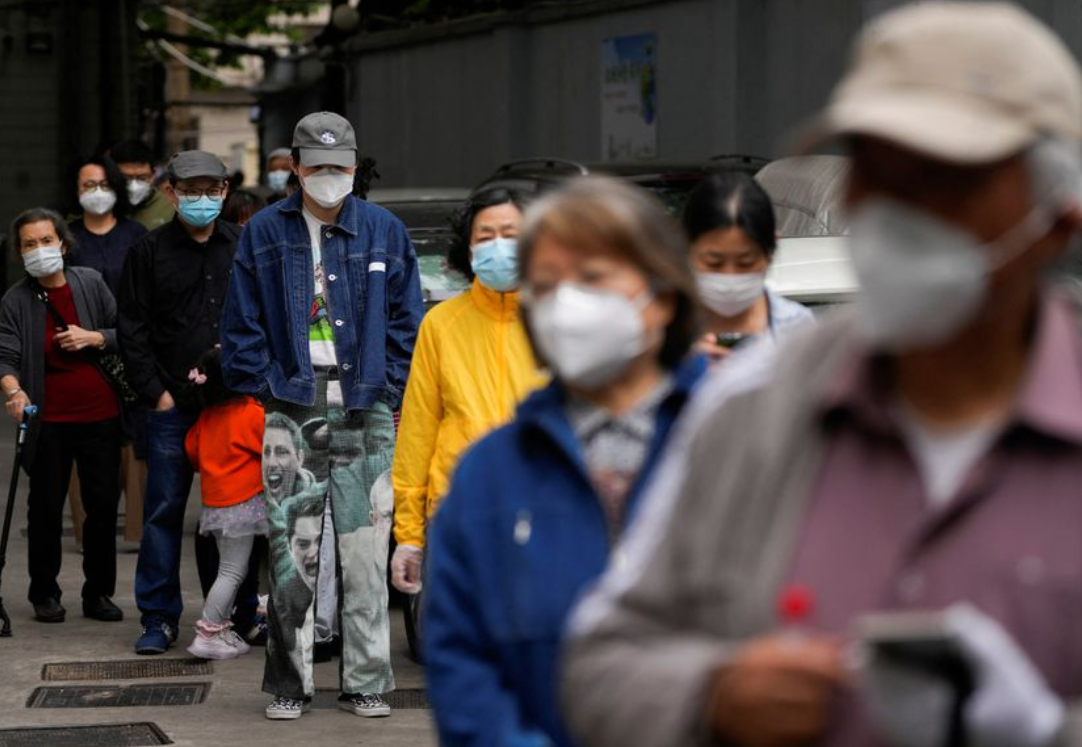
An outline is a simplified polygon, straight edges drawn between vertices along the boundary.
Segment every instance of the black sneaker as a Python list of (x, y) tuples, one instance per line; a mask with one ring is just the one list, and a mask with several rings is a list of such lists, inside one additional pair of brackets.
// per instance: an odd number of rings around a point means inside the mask
[(106, 622), (118, 622), (124, 619), (122, 610), (118, 607), (106, 596), (102, 596), (97, 598), (87, 599), (83, 599), (83, 615), (88, 618)]
[(41, 602), (32, 602), (35, 620), (45, 623), (61, 623), (65, 621), (66, 615), (66, 610), (55, 597), (51, 597)]

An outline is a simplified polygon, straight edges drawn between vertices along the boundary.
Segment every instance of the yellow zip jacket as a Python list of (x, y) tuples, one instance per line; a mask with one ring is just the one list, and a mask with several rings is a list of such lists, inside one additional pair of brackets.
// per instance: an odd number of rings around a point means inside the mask
[(535, 361), (520, 318), (517, 293), (501, 294), (488, 289), (475, 280), (469, 292), (444, 302), (427, 313), (420, 327), (403, 404), (392, 472), (395, 501), (394, 534), (398, 543), (424, 547), (426, 523), (447, 491), (458, 457), (472, 442), (511, 418), (519, 401), (546, 382)]

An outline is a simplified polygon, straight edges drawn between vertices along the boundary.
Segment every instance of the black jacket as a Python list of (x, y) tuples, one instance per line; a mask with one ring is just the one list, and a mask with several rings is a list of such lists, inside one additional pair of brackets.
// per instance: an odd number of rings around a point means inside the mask
[(241, 228), (219, 219), (207, 244), (200, 244), (192, 239), (178, 219), (174, 220), (149, 233), (132, 247), (125, 262), (118, 298), (118, 336), (129, 382), (150, 406), (154, 406), (164, 391), (169, 391), (182, 409), (197, 409), (198, 405), (188, 393), (187, 375), (201, 354), (218, 344), (220, 318), (234, 252)]
[[(13, 285), (0, 300), (0, 376), (15, 375), (33, 405), (44, 405), (46, 308), (24, 277)], [(101, 274), (91, 268), (67, 266), (65, 270), (65, 277), (72, 290), (73, 299), (82, 328), (103, 333), (106, 343), (105, 352), (117, 352), (116, 305), (113, 297)], [(41, 418), (32, 418), (24, 448), (22, 465), (29, 471), (34, 456), (36, 440)]]

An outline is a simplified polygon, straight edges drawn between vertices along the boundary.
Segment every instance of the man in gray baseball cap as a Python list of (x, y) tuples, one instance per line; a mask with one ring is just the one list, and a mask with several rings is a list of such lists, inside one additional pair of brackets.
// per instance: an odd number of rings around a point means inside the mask
[[(836, 140), (852, 154), (848, 197), (851, 251), (863, 294), (854, 306), (780, 349), (760, 350), (709, 385), (644, 507), (624, 555), (577, 613), (566, 657), (564, 704), (572, 735), (592, 747), (715, 744), (765, 746), (1045, 747), (1082, 744), (1082, 565), (1079, 561), (1082, 500), (1082, 303), (1078, 293), (1049, 283), (1049, 269), (1082, 229), (1082, 71), (1062, 41), (1013, 2), (941, 2), (915, 4), (884, 16), (861, 34), (853, 62), (803, 146)], [(856, 640), (860, 657), (847, 656), (846, 641)]]
[[(163, 654), (177, 638), (182, 601), (179, 577), (181, 526), (194, 474), (184, 451), (185, 434), (198, 417), (199, 403), (188, 382), (188, 372), (198, 357), (218, 344), (221, 311), (240, 228), (218, 219), (227, 190), (225, 166), (217, 156), (203, 151), (186, 151), (175, 154), (168, 163), (169, 182), (162, 187), (164, 195), (177, 209), (177, 216), (136, 243), (127, 256), (118, 295), (118, 333), (125, 357), (127, 377), (151, 410), (148, 420), (148, 475), (145, 497), (144, 530), (136, 572), (135, 598), (141, 614), (142, 631), (135, 645), (137, 654)], [(211, 547), (197, 542), (197, 553), (206, 553)]]
[[(369, 493), (376, 478), (390, 467), (394, 441), (393, 413), (400, 405), (423, 307), (416, 256), (404, 225), (389, 212), (352, 195), (357, 163), (357, 140), (348, 119), (330, 112), (317, 112), (302, 118), (295, 127), (291, 160), (302, 189), (251, 218), (239, 244), (223, 317), (222, 369), (231, 389), (257, 396), (264, 400), (268, 417), (287, 418), (298, 426), (314, 421), (326, 422), (325, 446), (309, 444), (304, 463), (314, 473), (331, 475), (322, 488), (332, 509), (326, 523), (333, 528), (339, 558), (342, 660), (340, 708), (361, 717), (389, 716), (390, 708), (381, 696), (395, 687), (390, 662), (386, 582), (372, 585), (367, 568), (386, 566), (387, 545), (373, 539)], [(291, 567), (284, 509), (266, 493), (271, 529), (270, 627), (263, 689), (276, 699), (264, 709), (267, 719), (299, 719), (313, 694), (312, 651), (291, 657), (290, 641), (313, 642), (312, 595), (297, 596), (286, 572)], [(319, 573), (335, 575), (333, 562)], [(351, 454), (348, 460), (332, 458), (332, 454)], [(298, 631), (295, 620), (305, 621)]]

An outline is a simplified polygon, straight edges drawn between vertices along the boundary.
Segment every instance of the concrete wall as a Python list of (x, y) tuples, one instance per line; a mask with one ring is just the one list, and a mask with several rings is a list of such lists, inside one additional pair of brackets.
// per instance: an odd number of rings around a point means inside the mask
[(357, 125), (362, 149), (378, 159), (384, 185), (470, 185), (504, 161), (534, 156), (558, 156), (584, 161), (601, 161), (601, 45), (605, 38), (650, 33), (658, 37), (658, 160), (702, 159), (722, 153), (775, 154), (789, 127), (816, 109), (844, 64), (846, 43), (861, 19), (858, 0), (676, 0), (660, 3), (606, 1), (595, 3), (595, 12), (571, 11), (572, 17), (527, 13), (484, 24), (451, 24), (443, 37), (370, 39), (353, 50), (349, 116)]
[[(820, 108), (845, 66), (852, 37), (867, 17), (910, 0), (596, 0), (554, 9), (497, 16), (411, 32), (394, 32), (362, 38), (351, 48), (348, 114), (357, 127), (362, 151), (378, 159), (382, 186), (472, 185), (508, 159), (553, 155), (592, 162), (601, 159), (600, 51), (603, 38), (652, 32), (658, 36), (658, 160), (701, 159), (723, 152), (778, 156), (793, 128)], [(1025, 0), (1024, 4), (1064, 35), (1076, 53), (1082, 53), (1082, 4), (1068, 0)]]

